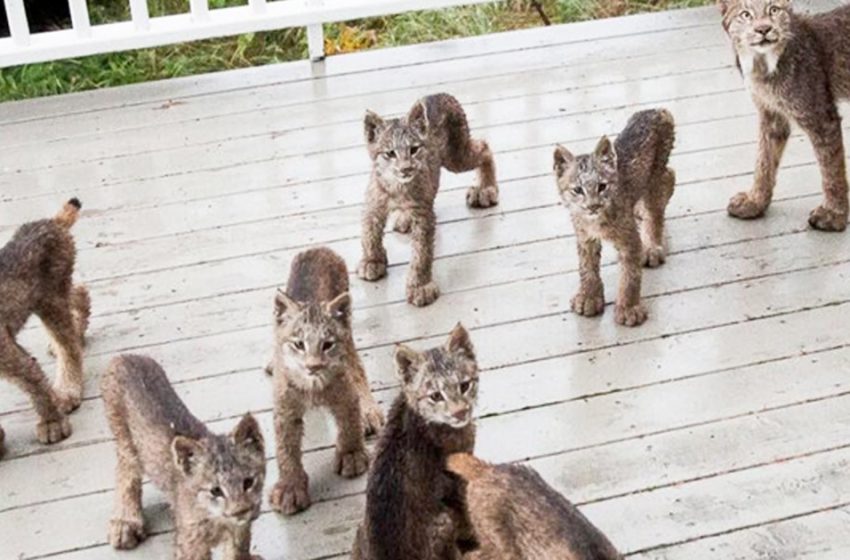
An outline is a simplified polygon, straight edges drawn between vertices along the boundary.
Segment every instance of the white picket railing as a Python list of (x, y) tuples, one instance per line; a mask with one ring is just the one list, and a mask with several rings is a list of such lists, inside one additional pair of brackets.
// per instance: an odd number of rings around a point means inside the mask
[(310, 58), (316, 61), (324, 57), (323, 24), (418, 10), (439, 9), (453, 6), (486, 3), (494, 0), (281, 0), (269, 2), (265, 0), (248, 0), (248, 5), (210, 10), (207, 0), (189, 0), (190, 13), (151, 18), (146, 0), (128, 0), (132, 17), (131, 21), (98, 25), (91, 25), (86, 0), (68, 0), (72, 19), (72, 29), (34, 33), (30, 33), (23, 0), (2, 0), (5, 4), (11, 37), (0, 39), (0, 68), (9, 66), (184, 42), (253, 32), (295, 27), (306, 27)]

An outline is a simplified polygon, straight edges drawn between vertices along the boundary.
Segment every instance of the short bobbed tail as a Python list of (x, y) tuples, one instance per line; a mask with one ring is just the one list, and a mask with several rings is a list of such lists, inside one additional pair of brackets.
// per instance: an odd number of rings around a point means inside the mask
[(75, 224), (78, 219), (82, 205), (78, 198), (70, 198), (55, 217), (54, 220), (57, 224), (66, 229), (70, 229)]

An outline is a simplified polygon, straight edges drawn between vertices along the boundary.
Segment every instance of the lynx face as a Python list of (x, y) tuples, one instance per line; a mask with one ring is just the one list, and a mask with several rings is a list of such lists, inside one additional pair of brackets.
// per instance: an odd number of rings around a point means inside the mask
[(329, 385), (335, 377), (341, 373), (347, 354), (344, 342), (350, 334), (350, 309), (351, 301), (348, 293), (342, 294), (329, 303), (302, 303), (294, 301), (284, 291), (279, 291), (276, 301), (276, 350), (282, 358), (290, 381), (305, 390), (312, 391), (320, 391)]
[(590, 220), (595, 220), (609, 208), (618, 191), (617, 156), (613, 144), (603, 136), (593, 154), (575, 156), (562, 146), (557, 147), (554, 156), (554, 167), (558, 189), (562, 202), (575, 214), (580, 215)]
[(256, 421), (250, 414), (246, 414), (231, 434), (197, 440), (177, 435), (172, 442), (172, 456), (185, 485), (196, 498), (197, 507), (208, 513), (210, 518), (237, 525), (247, 524), (258, 517), (262, 501), (262, 492), (265, 474), (265, 460), (263, 436)]
[(791, 36), (791, 4), (789, 0), (720, 0), (720, 7), (723, 14), (724, 26), (732, 39), (739, 54), (751, 53), (773, 55), (777, 60)]
[(364, 123), (364, 128), (367, 145), (377, 175), (385, 184), (396, 185), (405, 185), (413, 181), (427, 168), (427, 124), (423, 109), (403, 118), (384, 120), (375, 113), (367, 112)]
[(453, 330), (445, 346), (430, 349), (421, 353), (400, 344), (395, 353), (396, 368), (403, 382), (403, 390), (409, 406), (428, 422), (447, 425), (454, 428), (463, 428), (471, 422), (473, 409), (477, 400), (478, 390), (478, 370), (473, 347), (466, 331), (460, 324)]

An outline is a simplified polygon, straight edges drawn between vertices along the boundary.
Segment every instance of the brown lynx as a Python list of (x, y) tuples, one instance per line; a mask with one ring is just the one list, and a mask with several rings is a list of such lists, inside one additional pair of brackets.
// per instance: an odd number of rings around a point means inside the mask
[(550, 486), (532, 468), (516, 465), (490, 465), (466, 453), (450, 455), (447, 461), (447, 469), (463, 481), (462, 499), (466, 506), (469, 521), (479, 546), (463, 557), (468, 560), (619, 560), (623, 558), (609, 541), (576, 507)]
[[(83, 389), (83, 348), (90, 310), (89, 294), (85, 287), (73, 285), (73, 274), (76, 256), (75, 244), (70, 229), (77, 219), (81, 205), (77, 199), (70, 199), (55, 218), (28, 223), (20, 227), (9, 242), (0, 251), (0, 375), (29, 394), (39, 418), (37, 437), (43, 443), (55, 443), (69, 436), (72, 430), (65, 415), (80, 406)], [(37, 315), (46, 327), (57, 356), (57, 377), (53, 387), (34, 357), (14, 340), (32, 314)], [(4, 433), (0, 428), (0, 457), (4, 450)]]
[(848, 216), (848, 188), (841, 121), (836, 101), (850, 98), (850, 5), (826, 13), (810, 16), (795, 13), (789, 0), (719, 0), (724, 27), (733, 42), (739, 66), (759, 113), (760, 121), (759, 147), (754, 183), (750, 191), (737, 194), (729, 201), (728, 212), (734, 217), (748, 219), (762, 217), (772, 200), (779, 164), (791, 132), (789, 120), (796, 121), (808, 136), (815, 150), (821, 171), (824, 201), (810, 213), (809, 223), (813, 228), (826, 231), (844, 231)]
[(344, 261), (330, 249), (318, 248), (301, 253), (294, 259), (286, 289), (278, 292), (275, 304), (275, 350), (272, 364), (275, 396), (274, 409), (277, 458), (280, 477), (271, 494), (270, 501), (274, 509), (288, 515), (304, 510), (310, 505), (309, 480), (302, 463), (303, 416), (309, 407), (322, 406), (329, 408), (335, 419), (338, 428), (335, 471), (342, 476), (350, 478), (363, 474), (369, 468), (364, 434), (378, 432), (384, 423), (383, 414), (371, 394), (366, 375), (355, 348), (351, 326), (351, 300), (348, 290), (348, 273)]
[(666, 207), (674, 191), (675, 174), (667, 165), (674, 142), (674, 122), (671, 114), (665, 110), (650, 110), (635, 114), (613, 144), (604, 136), (592, 154), (575, 156), (562, 146), (557, 147), (554, 154), (554, 167), (560, 196), (570, 211), (576, 234), (580, 265), (580, 289), (571, 302), (573, 311), (582, 316), (594, 316), (602, 313), (605, 304), (603, 286), (600, 274), (601, 244), (603, 239), (611, 241), (617, 249), (621, 265), (620, 287), (615, 309), (615, 318), (618, 323), (635, 327), (646, 321), (647, 313), (640, 300), (642, 273), (642, 266), (657, 267), (665, 261), (664, 219)]
[(112, 360), (101, 384), (108, 421), (116, 441), (118, 461), (114, 513), (109, 529), (109, 542), (117, 549), (133, 549), (146, 537), (142, 508), (142, 477), (147, 476), (166, 496), (172, 507), (176, 529), (174, 559), (179, 560), (209, 560), (212, 548), (223, 544), (225, 560), (263, 560), (250, 552), (252, 521), (259, 516), (265, 472), (265, 460), (263, 436), (255, 419), (248, 413), (229, 435), (213, 435), (186, 407), (174, 391), (161, 367), (151, 358), (124, 354)]
[(471, 413), (477, 399), (478, 370), (473, 347), (466, 330), (459, 324), (451, 333), (446, 344), (421, 353), (405, 346), (398, 346), (395, 356), (396, 368), (403, 385), (401, 393), (393, 403), (385, 430), (380, 439), (368, 481), (365, 520), (357, 532), (353, 554), (354, 560), (438, 560), (460, 558), (456, 542), (467, 534), (456, 482), (444, 472), (444, 460), (449, 453), (461, 451), (472, 452), (476, 435)]
[(439, 289), (432, 276), (436, 222), (434, 203), (440, 184), (441, 167), (456, 173), (478, 169), (478, 184), (467, 191), (467, 205), (474, 208), (486, 208), (498, 204), (498, 193), (493, 156), (486, 142), (470, 138), (466, 116), (458, 100), (445, 93), (425, 97), (417, 102), (405, 117), (385, 120), (375, 113), (367, 112), (364, 125), (368, 151), (373, 163), (371, 177), (366, 197), (362, 236), (363, 257), (357, 271), (363, 280), (374, 281), (386, 276), (388, 259), (382, 242), (389, 212), (397, 212), (396, 231), (412, 235), (412, 255), (407, 283), (407, 300), (415, 306), (427, 306), (439, 297)]

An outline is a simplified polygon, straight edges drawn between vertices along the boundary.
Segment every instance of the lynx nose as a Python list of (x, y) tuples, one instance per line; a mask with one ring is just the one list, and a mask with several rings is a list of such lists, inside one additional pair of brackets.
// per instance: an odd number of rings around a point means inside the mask
[(772, 25), (768, 23), (764, 23), (755, 25), (754, 30), (758, 33), (765, 36), (770, 33), (773, 29)]
[(469, 414), (469, 408), (464, 408), (454, 412), (452, 416), (457, 420), (460, 421), (464, 421), (468, 418)]
[(592, 213), (597, 213), (602, 207), (602, 205), (598, 203), (587, 204), (587, 210)]
[(305, 364), (308, 370), (312, 375), (324, 369), (325, 365), (323, 361), (313, 360), (308, 360)]

